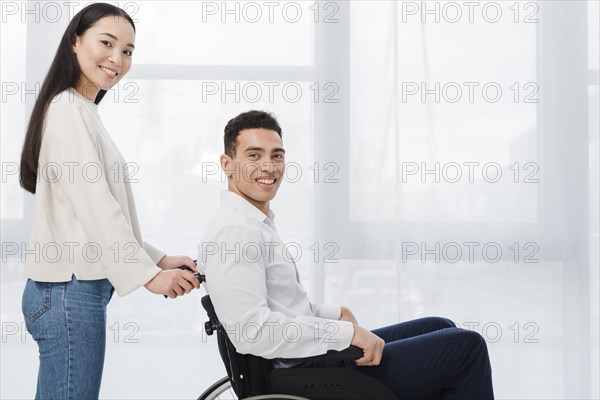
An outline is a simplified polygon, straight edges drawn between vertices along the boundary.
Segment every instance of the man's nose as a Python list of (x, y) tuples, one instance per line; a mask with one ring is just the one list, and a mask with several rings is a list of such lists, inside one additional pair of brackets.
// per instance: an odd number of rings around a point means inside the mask
[(261, 165), (261, 171), (264, 172), (271, 174), (272, 173), (276, 170), (276, 166), (275, 165), (272, 161), (269, 160), (261, 162), (260, 167)]

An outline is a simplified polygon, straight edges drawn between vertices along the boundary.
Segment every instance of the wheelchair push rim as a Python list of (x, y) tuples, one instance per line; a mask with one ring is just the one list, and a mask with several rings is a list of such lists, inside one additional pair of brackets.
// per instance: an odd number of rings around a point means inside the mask
[(228, 376), (220, 379), (203, 392), (198, 398), (198, 400), (205, 400), (230, 399), (234, 400), (238, 398), (237, 397), (231, 386)]

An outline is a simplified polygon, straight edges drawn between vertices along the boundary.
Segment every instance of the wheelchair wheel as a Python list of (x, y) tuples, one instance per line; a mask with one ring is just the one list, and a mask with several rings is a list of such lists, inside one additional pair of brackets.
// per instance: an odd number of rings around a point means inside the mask
[(266, 395), (262, 395), (250, 397), (244, 400), (311, 400), (306, 398), (291, 395), (279, 394), (268, 394)]
[[(199, 396), (198, 400), (237, 400), (238, 398), (232, 388), (228, 377), (224, 377), (216, 382), (207, 389)], [(269, 395), (262, 395), (250, 397), (245, 400), (310, 400), (305, 398), (289, 395), (267, 394)]]
[(224, 377), (219, 380), (213, 384), (201, 394), (198, 398), (198, 400), (236, 400), (238, 399), (232, 387), (228, 377)]

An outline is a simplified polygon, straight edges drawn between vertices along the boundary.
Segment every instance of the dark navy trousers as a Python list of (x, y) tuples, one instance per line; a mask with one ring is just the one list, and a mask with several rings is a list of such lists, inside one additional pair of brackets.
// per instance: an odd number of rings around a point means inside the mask
[(381, 362), (377, 367), (358, 367), (352, 362), (347, 362), (346, 366), (371, 376), (383, 382), (399, 399), (472, 399), (481, 400), (494, 398), (490, 363), (486, 343), (482, 336), (476, 332), (459, 328), (450, 320), (437, 317), (427, 317), (382, 328), (372, 331), (386, 342)]

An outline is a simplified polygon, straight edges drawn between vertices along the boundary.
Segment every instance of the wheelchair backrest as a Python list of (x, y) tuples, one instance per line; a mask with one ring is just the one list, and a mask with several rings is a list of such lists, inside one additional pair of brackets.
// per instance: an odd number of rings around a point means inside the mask
[(241, 354), (236, 351), (235, 347), (229, 338), (224, 328), (220, 323), (209, 295), (205, 295), (202, 299), (202, 304), (208, 315), (209, 320), (206, 324), (205, 329), (210, 336), (216, 330), (218, 346), (221, 358), (224, 364), (231, 382), (232, 387), (239, 398), (242, 398), (270, 393), (270, 373), (273, 368), (272, 361), (248, 354)]

